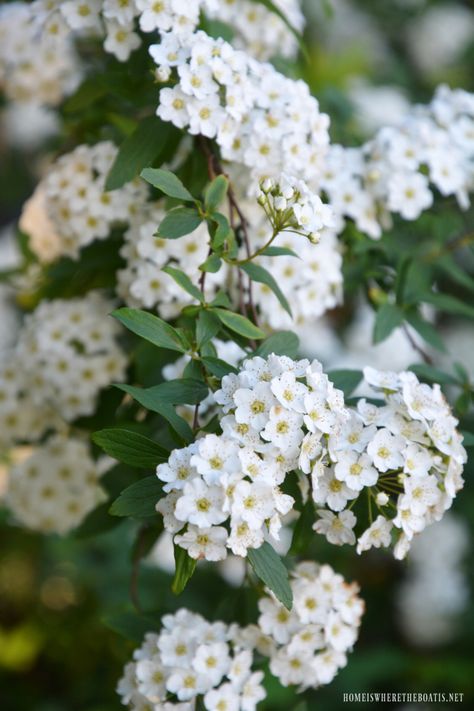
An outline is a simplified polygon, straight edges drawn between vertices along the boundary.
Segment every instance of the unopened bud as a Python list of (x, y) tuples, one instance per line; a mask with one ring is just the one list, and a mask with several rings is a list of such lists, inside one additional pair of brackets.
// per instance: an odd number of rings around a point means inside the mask
[(388, 495), (384, 492), (379, 492), (376, 496), (376, 501), (377, 505), (381, 506), (385, 506), (388, 503), (389, 499)]

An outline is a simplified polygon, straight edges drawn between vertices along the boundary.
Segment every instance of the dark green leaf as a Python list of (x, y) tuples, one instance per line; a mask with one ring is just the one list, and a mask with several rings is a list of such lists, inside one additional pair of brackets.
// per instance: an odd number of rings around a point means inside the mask
[(107, 616), (103, 620), (104, 625), (124, 637), (136, 643), (141, 644), (146, 633), (152, 631), (156, 631), (159, 627), (152, 619), (129, 612), (125, 612)]
[(157, 234), (166, 239), (177, 239), (193, 232), (201, 224), (202, 219), (197, 211), (192, 208), (178, 207), (168, 212), (162, 221), (159, 226)]
[(212, 357), (202, 357), (202, 361), (205, 366), (210, 373), (216, 377), (220, 379), (226, 375), (230, 373), (238, 373), (237, 369), (232, 366), (226, 362), (220, 359)]
[(194, 202), (194, 198), (184, 186), (177, 176), (172, 172), (162, 169), (145, 168), (141, 173), (141, 177), (153, 186), (157, 188), (170, 197), (189, 202)]
[(147, 437), (134, 431), (118, 428), (113, 429), (105, 429), (94, 433), (92, 436), (93, 441), (97, 444), (110, 456), (124, 463), (135, 467), (144, 468), (154, 468), (159, 463), (167, 460), (170, 454), (155, 442)]
[(406, 315), (406, 320), (419, 334), (425, 341), (441, 352), (445, 352), (446, 350), (445, 344), (432, 324), (423, 319), (419, 314), (408, 312)]
[(412, 365), (409, 369), (419, 377), (429, 382), (450, 385), (459, 385), (459, 381), (453, 376), (430, 365), (421, 363)]
[(198, 347), (201, 347), (215, 337), (221, 328), (221, 324), (218, 318), (213, 314), (207, 310), (201, 310), (198, 317), (196, 327), (196, 338)]
[(182, 593), (193, 574), (196, 566), (196, 560), (190, 557), (185, 549), (184, 549), (176, 545), (174, 546), (175, 568), (175, 573), (172, 585), (172, 590), (175, 595), (178, 595)]
[(152, 116), (141, 121), (135, 130), (121, 145), (115, 160), (106, 179), (105, 187), (107, 191), (114, 190), (121, 187), (126, 183), (134, 179), (141, 171), (145, 167), (153, 163), (167, 143), (169, 136), (173, 129), (172, 124), (163, 122), (159, 118)]
[(161, 484), (157, 477), (154, 475), (139, 480), (124, 490), (112, 504), (109, 510), (112, 515), (122, 517), (145, 518), (152, 516), (156, 513), (156, 504), (162, 494), (162, 489)]
[[(181, 438), (187, 442), (193, 441), (193, 433), (187, 422), (176, 413), (173, 406), (164, 398), (163, 391), (159, 390), (160, 385), (145, 389), (127, 385), (120, 384), (115, 386), (130, 395), (145, 408), (160, 415), (169, 423), (172, 428)], [(202, 387), (202, 382), (198, 384)], [(169, 383), (165, 383), (161, 385), (166, 385)]]
[(204, 197), (206, 209), (210, 212), (216, 210), (223, 201), (225, 199), (229, 185), (228, 180), (224, 175), (219, 175), (207, 186)]
[(456, 283), (474, 292), (474, 279), (465, 271), (458, 264), (452, 257), (445, 257), (441, 260), (437, 260), (436, 267), (444, 272)]
[(470, 408), (472, 400), (472, 396), (470, 392), (463, 392), (457, 399), (455, 403), (455, 409), (459, 414), (463, 416), (467, 414)]
[(463, 437), (463, 443), (464, 447), (474, 447), (474, 433), (463, 431), (461, 433)]
[(300, 257), (292, 250), (290, 248), (269, 246), (260, 254), (263, 256), (273, 257), (280, 256), (290, 256), (295, 257), (299, 259)]
[(195, 299), (202, 303), (204, 302), (204, 295), (192, 282), (188, 276), (182, 270), (170, 266), (166, 266), (161, 270), (171, 276), (178, 285)]
[(343, 391), (345, 396), (349, 397), (359, 384), (363, 377), (363, 371), (346, 369), (328, 371), (328, 376), (335, 386), (337, 388)]
[(221, 267), (222, 261), (220, 257), (216, 254), (211, 254), (205, 261), (204, 263), (199, 266), (199, 269), (204, 272), (217, 273)]
[(121, 523), (119, 519), (110, 515), (109, 511), (110, 505), (109, 501), (101, 504), (91, 511), (87, 515), (78, 528), (75, 529), (73, 533), (74, 538), (83, 539), (109, 532), (111, 530)]
[(228, 296), (227, 296), (223, 290), (219, 290), (214, 299), (210, 302), (210, 306), (226, 308), (227, 309), (231, 309), (232, 306)]
[(403, 314), (398, 307), (392, 304), (387, 303), (378, 309), (374, 326), (373, 341), (376, 344), (385, 340), (393, 331), (397, 327), (403, 323)]
[(289, 610), (291, 610), (293, 601), (293, 596), (288, 577), (288, 572), (280, 557), (269, 543), (265, 542), (260, 548), (256, 549), (249, 548), (246, 555), (256, 574), (275, 595), (280, 602)]
[(315, 520), (315, 514), (313, 501), (310, 497), (305, 504), (297, 521), (294, 529), (290, 551), (290, 553), (296, 555), (305, 553), (314, 537), (314, 532), (312, 526)]
[(189, 346), (179, 332), (160, 318), (142, 310), (126, 308), (121, 308), (112, 312), (112, 316), (118, 320), (127, 328), (142, 338), (159, 347), (183, 353), (187, 351), (187, 346)]
[(73, 113), (85, 109), (102, 97), (109, 91), (106, 84), (99, 81), (95, 78), (88, 78), (81, 84), (77, 90), (64, 104), (64, 111), (67, 113)]
[(233, 240), (235, 243), (235, 237), (228, 220), (222, 213), (214, 213), (211, 220), (208, 221), (209, 230), (212, 240), (211, 240), (213, 249), (218, 250), (222, 247), (227, 240)]
[(291, 308), (285, 296), (281, 290), (273, 276), (265, 269), (259, 265), (249, 263), (241, 266), (241, 269), (250, 277), (252, 281), (262, 283), (269, 287), (278, 299), (281, 305), (290, 316), (292, 316)]
[(214, 308), (211, 312), (216, 314), (222, 323), (229, 329), (246, 338), (257, 340), (265, 338), (265, 333), (253, 324), (250, 320), (243, 316), (220, 308)]
[(257, 349), (253, 355), (265, 358), (272, 353), (279, 355), (285, 355), (292, 358), (296, 358), (298, 353), (299, 345), (299, 339), (295, 333), (287, 331), (283, 331), (270, 335)]

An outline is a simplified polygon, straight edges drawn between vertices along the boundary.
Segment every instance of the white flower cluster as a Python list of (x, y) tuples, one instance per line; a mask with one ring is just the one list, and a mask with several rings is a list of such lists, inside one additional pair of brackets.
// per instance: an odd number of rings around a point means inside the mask
[(46, 6), (45, 1), (29, 3), (23, 2), (5, 3), (0, 9), (0, 86), (8, 99), (15, 102), (54, 106), (75, 89), (81, 78), (81, 71), (70, 40), (61, 33), (59, 25), (53, 21), (47, 21), (43, 27), (38, 27), (36, 20), (40, 4)]
[(5, 355), (0, 371), (0, 444), (7, 449), (16, 441), (36, 441), (49, 427), (60, 428), (62, 423), (93, 412), (99, 391), (114, 381), (123, 379), (127, 360), (116, 342), (116, 336), (119, 331), (118, 325), (106, 315), (111, 311), (111, 304), (98, 294), (91, 291), (86, 297), (68, 300), (43, 301), (33, 314), (27, 316), (19, 335), (18, 341), (12, 352)]
[[(162, 205), (149, 203), (143, 205), (130, 220), (130, 224), (125, 234), (125, 243), (121, 250), (121, 254), (126, 261), (126, 267), (118, 272), (118, 293), (129, 305), (150, 308), (158, 307), (161, 318), (169, 319), (176, 317), (183, 307), (193, 302), (193, 297), (186, 292), (167, 274), (160, 270), (169, 263), (183, 270), (193, 282), (197, 283), (201, 274), (198, 267), (207, 259), (209, 238), (206, 225), (202, 224), (193, 232), (177, 240), (164, 239), (156, 235), (158, 226), (166, 214)], [(206, 277), (206, 298), (211, 299), (220, 286), (224, 285), (227, 271), (224, 267), (216, 274), (208, 273)]]
[(426, 530), (413, 542), (408, 565), (407, 576), (398, 589), (396, 595), (399, 622), (408, 640), (417, 645), (426, 646), (435, 646), (448, 642), (456, 635), (460, 616), (467, 606), (469, 598), (469, 585), (463, 560), (470, 549), (469, 531), (464, 521), (449, 512), (443, 519)]
[[(335, 389), (324, 374), (318, 362), (296, 361), (271, 354), (267, 359), (256, 357), (245, 361), (239, 373), (226, 376), (222, 379), (222, 388), (213, 395), (225, 414), (221, 422), (223, 435), (208, 435), (186, 447), (172, 452), (168, 462), (158, 466), (157, 474), (167, 495), (157, 503), (157, 510), (163, 514), (165, 527), (175, 535), (175, 543), (188, 550), (191, 557), (217, 561), (226, 558), (228, 547), (236, 555), (245, 556), (248, 548), (257, 548), (263, 543), (266, 530), (277, 540), (283, 517), (293, 508), (294, 499), (279, 489), (288, 473), (298, 468), (309, 471), (310, 462), (321, 453), (321, 436), (344, 422), (347, 418), (342, 392)], [(230, 532), (223, 525), (228, 521)]]
[(349, 584), (328, 565), (321, 565), (311, 562), (302, 562), (291, 573), (291, 586), (293, 594), (293, 608), (291, 612), (286, 609), (271, 595), (261, 598), (258, 603), (260, 612), (257, 628), (269, 638), (264, 646), (260, 641), (260, 646), (270, 658), (270, 672), (279, 679), (283, 686), (297, 685), (301, 691), (330, 683), (340, 669), (347, 665), (347, 653), (351, 651), (356, 641), (365, 603), (358, 595), (359, 589), (357, 584)]
[(319, 509), (320, 520), (315, 523), (314, 530), (325, 535), (330, 543), (356, 543), (354, 528), (358, 519), (351, 509), (362, 492), (367, 495), (369, 519), (372, 520), (372, 506), (377, 511), (377, 517), (359, 537), (357, 543), (358, 554), (373, 547), (390, 547), (394, 533), (396, 558), (403, 558), (409, 550), (412, 539), (428, 525), (441, 519), (464, 483), (461, 476), (466, 456), (461, 436), (456, 429), (457, 422), (442, 394), (439, 385), (421, 384), (412, 372), (395, 373), (378, 371), (367, 366), (364, 370), (365, 381), (383, 401), (378, 406), (361, 399), (342, 429), (329, 434), (327, 451), (312, 469), (312, 496)]
[(334, 226), (331, 207), (323, 203), (319, 196), (310, 191), (307, 184), (303, 181), (283, 173), (277, 182), (268, 177), (260, 182), (260, 192), (258, 198), (259, 204), (263, 207), (270, 222), (276, 231), (285, 230), (308, 236), (313, 243), (319, 241), (321, 231)]
[(240, 646), (237, 640), (239, 628), (219, 622), (210, 623), (198, 614), (183, 608), (172, 615), (165, 615), (162, 619), (163, 628), (159, 634), (147, 633), (142, 646), (134, 651), (134, 661), (126, 665), (123, 676), (116, 687), (123, 703), (133, 711), (190, 711), (195, 708), (194, 702), (197, 696), (203, 697), (204, 708), (208, 711), (255, 711), (257, 704), (267, 695), (262, 685), (263, 672), (252, 672), (253, 656), (251, 651)]
[[(273, 12), (268, 11), (266, 7), (249, 0), (223, 0), (214, 7), (210, 7), (207, 12), (208, 17), (226, 23), (232, 29), (234, 36), (231, 43), (238, 49), (245, 49), (254, 57), (261, 60), (268, 60), (276, 54), (285, 57), (294, 57), (298, 49), (298, 44), (294, 35), (280, 17)], [(274, 5), (283, 13), (291, 26), (300, 33), (304, 30), (305, 19), (300, 6), (300, 0), (275, 0)]]
[(164, 76), (176, 76), (178, 82), (171, 88), (163, 88), (160, 93), (160, 103), (156, 113), (164, 120), (171, 122), (179, 128), (186, 128), (193, 135), (199, 134), (216, 140), (224, 160), (233, 161), (249, 168), (254, 179), (279, 176), (282, 171), (299, 176), (312, 185), (318, 185), (323, 161), (329, 142), (328, 117), (320, 112), (317, 100), (311, 96), (308, 86), (302, 81), (297, 81), (284, 77), (269, 64), (258, 62), (221, 39), (214, 39), (200, 31), (183, 38), (174, 32), (162, 36), (162, 43), (150, 46), (150, 53)]
[(345, 217), (353, 219), (358, 229), (376, 239), (380, 237), (384, 228), (390, 225), (390, 213), (397, 213), (405, 220), (416, 220), (422, 212), (431, 206), (434, 200), (433, 187), (443, 196), (455, 196), (463, 209), (469, 206), (469, 193), (474, 189), (474, 94), (461, 90), (453, 90), (441, 85), (428, 106), (416, 106), (398, 126), (381, 128), (373, 139), (360, 148), (346, 148), (333, 144), (329, 150), (320, 183), (339, 219), (339, 229), (343, 229)]
[(57, 160), (44, 180), (45, 204), (48, 216), (61, 239), (61, 253), (76, 258), (80, 249), (96, 239), (103, 239), (108, 237), (113, 226), (128, 222), (136, 207), (146, 199), (148, 192), (146, 184), (138, 178), (111, 192), (104, 192), (105, 180), (117, 153), (117, 149), (112, 142), (104, 141), (93, 146), (81, 145), (71, 152), (62, 156)]
[(34, 530), (64, 534), (81, 523), (84, 517), (106, 497), (99, 483), (100, 476), (96, 464), (90, 455), (87, 444), (78, 439), (56, 435), (33, 450), (31, 455), (10, 470), (6, 501), (7, 505), (20, 524)]

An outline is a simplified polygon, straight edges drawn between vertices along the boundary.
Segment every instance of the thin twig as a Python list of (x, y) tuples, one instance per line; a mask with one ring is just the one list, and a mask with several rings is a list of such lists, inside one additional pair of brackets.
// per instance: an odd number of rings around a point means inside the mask
[(431, 365), (433, 364), (433, 361), (429, 354), (424, 351), (417, 343), (411, 334), (406, 324), (403, 324), (402, 328), (411, 346), (420, 356), (425, 363)]

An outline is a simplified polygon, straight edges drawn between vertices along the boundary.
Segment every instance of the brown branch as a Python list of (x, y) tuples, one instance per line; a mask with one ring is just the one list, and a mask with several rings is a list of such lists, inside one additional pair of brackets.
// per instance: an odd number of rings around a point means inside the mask
[(411, 334), (406, 324), (403, 324), (402, 329), (409, 342), (411, 346), (420, 356), (425, 363), (429, 365), (433, 365), (433, 359), (418, 345), (416, 341)]

